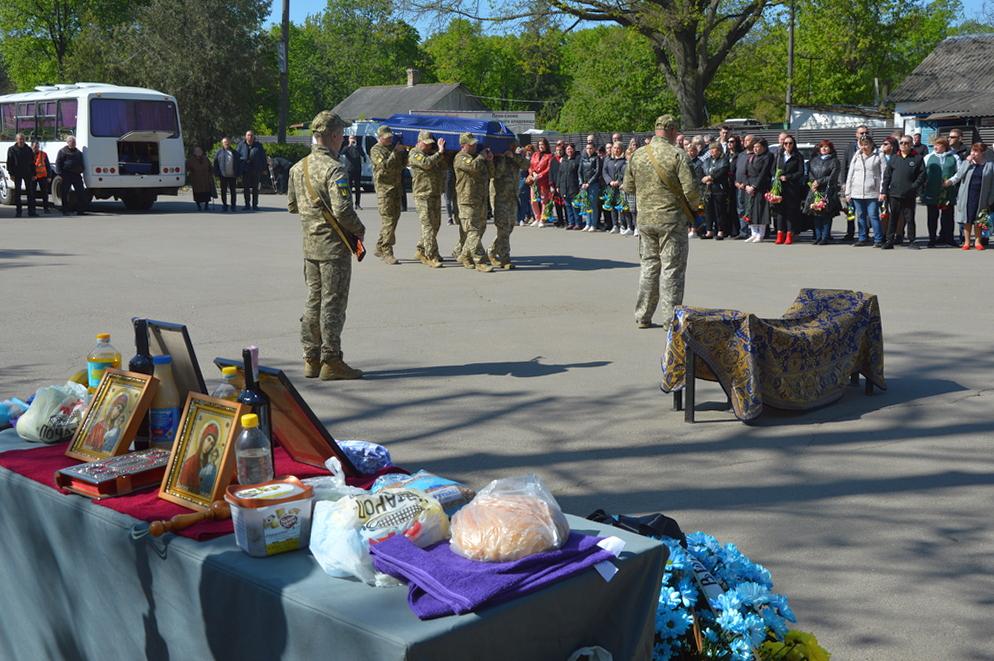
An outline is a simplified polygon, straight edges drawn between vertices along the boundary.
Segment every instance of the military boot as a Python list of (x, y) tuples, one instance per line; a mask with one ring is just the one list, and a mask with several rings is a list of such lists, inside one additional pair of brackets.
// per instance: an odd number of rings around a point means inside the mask
[(392, 253), (384, 253), (381, 258), (384, 263), (390, 265), (396, 265), (401, 264)]
[(473, 261), (461, 255), (458, 260), (463, 267), (467, 269), (472, 269), (477, 268), (473, 262)]
[(435, 257), (427, 260), (425, 262), (426, 265), (432, 268), (443, 268), (443, 263), (439, 257)]
[(491, 263), (494, 267), (498, 268), (502, 267), (503, 263), (502, 260), (497, 257), (495, 253), (491, 252), (487, 252), (487, 256)]
[(511, 270), (515, 268), (515, 266), (512, 262), (508, 261), (504, 261), (503, 263), (502, 261), (501, 267), (505, 270)]
[(320, 370), (320, 379), (325, 381), (334, 380), (345, 380), (360, 379), (363, 375), (362, 371), (351, 367), (340, 358), (335, 360), (323, 363)]
[(475, 265), (475, 269), (480, 272), (490, 273), (495, 269), (489, 264), (484, 263), (480, 263)]
[(417, 246), (414, 257), (417, 260), (423, 263), (426, 263), (427, 258), (421, 246)]
[(321, 364), (319, 360), (313, 360), (305, 359), (304, 368), (304, 374), (305, 378), (314, 378), (318, 377), (321, 368)]

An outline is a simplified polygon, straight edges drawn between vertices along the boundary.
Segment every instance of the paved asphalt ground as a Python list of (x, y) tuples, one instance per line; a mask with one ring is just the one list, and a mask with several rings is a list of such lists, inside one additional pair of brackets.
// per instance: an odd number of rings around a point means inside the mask
[[(687, 425), (658, 388), (664, 330), (636, 330), (632, 313), (638, 273), (636, 241), (630, 237), (517, 227), (512, 239), (518, 270), (485, 274), (450, 267), (434, 271), (412, 261), (418, 226), (413, 210), (401, 216), (397, 254), (403, 265), (389, 267), (371, 257), (355, 268), (344, 344), (347, 361), (368, 372), (362, 382), (326, 383), (302, 379), (298, 327), (304, 295), (298, 223), (276, 196), (263, 196), (264, 212), (228, 215), (195, 213), (189, 197), (167, 198), (148, 214), (128, 214), (119, 203), (101, 202), (90, 217), (14, 219), (12, 208), (0, 208), (0, 301), (0, 393), (25, 395), (80, 368), (97, 332), (108, 331), (126, 358), (133, 351), (129, 318), (138, 315), (188, 324), (204, 372), (216, 383), (213, 356), (236, 357), (249, 342), (260, 345), (264, 364), (284, 368), (335, 437), (372, 439), (388, 446), (399, 465), (427, 469), (480, 487), (495, 478), (534, 471), (545, 480), (566, 510), (583, 516), (599, 506), (614, 512), (662, 511), (677, 518), (686, 531), (703, 530), (731, 542), (772, 571), (778, 590), (788, 595), (804, 630), (814, 631), (836, 659), (994, 659), (994, 537), (991, 512), (994, 501), (994, 362), (990, 292), (994, 254), (942, 249), (916, 251), (692, 241), (686, 296), (687, 304), (748, 309), (762, 316), (779, 316), (802, 287), (853, 288), (878, 294), (883, 317), (888, 391), (867, 397), (853, 387), (839, 403), (806, 414), (768, 414), (749, 427), (733, 419), (716, 384), (699, 385), (699, 423)], [(440, 243), (448, 255), (456, 228), (443, 225)], [(379, 228), (376, 213), (360, 212), (372, 238)]]

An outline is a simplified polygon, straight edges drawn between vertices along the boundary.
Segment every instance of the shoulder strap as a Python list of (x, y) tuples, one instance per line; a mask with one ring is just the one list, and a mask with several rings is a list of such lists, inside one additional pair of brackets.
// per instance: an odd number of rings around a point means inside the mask
[(302, 170), (307, 196), (312, 205), (316, 201), (321, 208), (322, 214), (325, 220), (335, 231), (344, 245), (355, 255), (356, 250), (347, 238), (343, 229), (328, 208), (323, 199), (317, 195), (313, 187), (309, 174), (309, 162), (310, 154), (302, 159)]
[(681, 186), (677, 185), (669, 174), (664, 171), (653, 152), (651, 143), (644, 147), (647, 156), (658, 177), (665, 187), (680, 201), (680, 205), (690, 221), (693, 222), (695, 215), (691, 209)]

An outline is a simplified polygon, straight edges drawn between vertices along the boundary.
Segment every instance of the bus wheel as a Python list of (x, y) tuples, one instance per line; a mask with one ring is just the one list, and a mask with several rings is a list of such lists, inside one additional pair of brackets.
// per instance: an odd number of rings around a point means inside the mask
[(9, 185), (4, 174), (0, 171), (0, 204), (7, 205), (12, 205), (14, 202), (14, 192), (13, 187)]
[(130, 211), (147, 211), (151, 209), (157, 198), (157, 194), (147, 191), (138, 190), (129, 193), (121, 198), (126, 208)]
[(57, 207), (63, 207), (64, 203), (61, 197), (62, 191), (62, 177), (57, 175), (52, 180), (51, 187), (52, 204)]

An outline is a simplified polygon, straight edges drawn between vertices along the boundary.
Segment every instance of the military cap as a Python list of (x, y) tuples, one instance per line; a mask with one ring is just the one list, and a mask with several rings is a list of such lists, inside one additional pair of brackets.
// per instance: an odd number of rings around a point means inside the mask
[(665, 114), (658, 117), (655, 122), (655, 130), (662, 130), (674, 128), (677, 128), (677, 123), (674, 117), (669, 114)]
[(423, 129), (419, 131), (418, 137), (418, 141), (427, 144), (434, 144), (435, 140), (432, 135), (430, 131)]
[(380, 138), (387, 136), (393, 136), (393, 131), (389, 126), (385, 125), (381, 125), (377, 130), (377, 137)]
[(322, 111), (315, 116), (310, 125), (310, 128), (313, 133), (324, 133), (339, 128), (344, 128), (350, 125), (339, 116), (331, 111)]
[(465, 145), (473, 145), (477, 144), (478, 140), (474, 137), (472, 133), (465, 132), (460, 134), (459, 141), (460, 146)]

